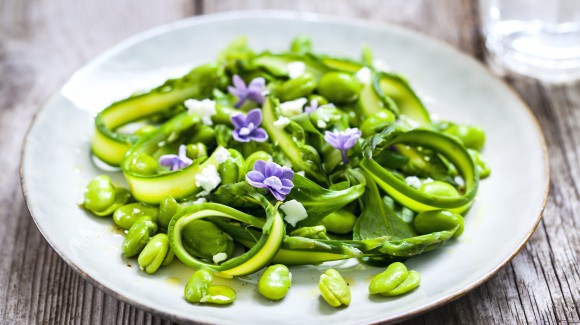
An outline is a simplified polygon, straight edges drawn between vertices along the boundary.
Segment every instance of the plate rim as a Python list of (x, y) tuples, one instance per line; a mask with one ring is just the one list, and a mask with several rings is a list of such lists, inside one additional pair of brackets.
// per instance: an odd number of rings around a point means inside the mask
[(550, 167), (547, 146), (543, 131), (532, 110), (511, 85), (501, 78), (491, 72), (489, 67), (456, 47), (430, 35), (388, 22), (368, 21), (361, 18), (318, 13), (283, 10), (272, 10), (258, 9), (256, 10), (237, 10), (213, 13), (189, 17), (170, 22), (142, 31), (115, 44), (99, 54), (88, 60), (79, 68), (75, 70), (59, 88), (43, 102), (35, 113), (27, 129), (20, 152), (19, 173), (21, 189), (26, 206), (37, 228), (49, 245), (65, 263), (84, 279), (100, 290), (120, 301), (129, 304), (149, 313), (180, 323), (211, 324), (204, 321), (181, 317), (147, 305), (127, 297), (104, 285), (84, 271), (65, 255), (44, 233), (30, 207), (23, 165), (31, 131), (39, 114), (43, 112), (48, 103), (61, 96), (60, 91), (76, 74), (112, 56), (141, 41), (170, 31), (188, 26), (200, 25), (207, 22), (251, 18), (296, 19), (313, 21), (321, 23), (331, 23), (345, 25), (354, 25), (368, 28), (396, 30), (433, 43), (447, 50), (480, 67), (489, 76), (508, 90), (528, 115), (534, 127), (535, 132), (541, 142), (545, 180), (542, 203), (536, 219), (533, 226), (511, 254), (500, 263), (478, 279), (460, 290), (443, 296), (424, 305), (399, 314), (377, 320), (374, 324), (396, 322), (418, 316), (426, 312), (442, 306), (461, 297), (490, 279), (512, 260), (525, 246), (537, 228), (544, 214), (549, 195), (550, 173)]

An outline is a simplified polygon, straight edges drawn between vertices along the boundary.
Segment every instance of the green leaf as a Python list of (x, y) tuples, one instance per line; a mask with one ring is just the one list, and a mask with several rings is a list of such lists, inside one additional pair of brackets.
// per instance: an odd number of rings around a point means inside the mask
[(411, 227), (404, 222), (381, 198), (377, 185), (371, 177), (365, 174), (366, 180), (365, 192), (362, 198), (362, 212), (358, 219), (353, 231), (353, 240), (361, 240), (387, 236), (396, 240), (416, 236), (416, 234)]
[(287, 197), (287, 200), (295, 199), (302, 204), (308, 213), (308, 217), (297, 224), (297, 227), (313, 226), (318, 224), (327, 215), (343, 207), (356, 199), (362, 195), (364, 191), (364, 184), (355, 185), (343, 190), (331, 190), (323, 188), (306, 178), (296, 173), (293, 181), (295, 186)]

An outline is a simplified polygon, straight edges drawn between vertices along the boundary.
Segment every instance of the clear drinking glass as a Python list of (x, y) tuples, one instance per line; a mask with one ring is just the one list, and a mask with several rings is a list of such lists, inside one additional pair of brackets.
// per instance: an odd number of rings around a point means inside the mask
[(480, 14), (487, 48), (493, 65), (510, 69), (520, 73), (548, 81), (563, 82), (580, 79), (580, 0), (480, 0)]

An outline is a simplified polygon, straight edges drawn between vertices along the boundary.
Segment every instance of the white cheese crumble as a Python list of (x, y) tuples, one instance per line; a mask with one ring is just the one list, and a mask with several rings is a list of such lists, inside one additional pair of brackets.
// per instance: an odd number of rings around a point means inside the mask
[(326, 122), (322, 120), (318, 120), (317, 122), (317, 126), (322, 129), (323, 129), (327, 127), (327, 123)]
[(421, 187), (422, 183), (420, 179), (418, 177), (414, 176), (408, 176), (410, 177), (406, 177), (405, 180), (406, 184), (417, 189), (420, 187)]
[(280, 104), (280, 107), (282, 115), (288, 117), (288, 116), (292, 116), (300, 114), (303, 112), (303, 106), (309, 101), (305, 98), (299, 98), (291, 101), (287, 101)]
[(226, 260), (227, 258), (227, 254), (225, 252), (221, 252), (221, 253), (216, 254), (212, 257), (214, 264), (218, 264), (219, 263)]
[(189, 112), (196, 113), (202, 118), (202, 122), (207, 125), (213, 125), (211, 117), (217, 113), (216, 108), (216, 102), (209, 99), (199, 100), (191, 99), (187, 99), (184, 103)]
[(454, 179), (454, 180), (457, 184), (458, 185), (462, 187), (465, 185), (464, 179), (460, 176), (456, 176)]
[(288, 76), (292, 79), (296, 78), (304, 74), (305, 70), (306, 67), (304, 63), (299, 61), (294, 61), (296, 62), (291, 62), (287, 64)]
[(284, 220), (288, 223), (295, 227), (298, 222), (303, 220), (307, 218), (307, 212), (304, 207), (301, 203), (294, 199), (284, 203), (280, 207), (283, 212), (284, 212), (285, 216)]
[(214, 189), (218, 186), (221, 181), (221, 179), (216, 167), (216, 166), (212, 165), (208, 165), (199, 173), (195, 176), (196, 186), (200, 187), (204, 190), (197, 194), (197, 196), (204, 196), (210, 193)]
[(277, 128), (282, 129), (286, 127), (286, 126), (290, 124), (290, 119), (284, 116), (280, 116), (277, 120), (273, 122), (273, 125)]
[(429, 177), (422, 182), (423, 184), (428, 183), (430, 183), (434, 181), (432, 178)]
[(218, 150), (217, 148), (213, 154), (214, 158), (215, 156), (215, 161), (219, 164), (221, 164), (225, 162), (231, 155), (230, 153), (227, 149), (223, 147), (219, 147)]
[(355, 76), (359, 81), (360, 82), (364, 84), (370, 84), (371, 80), (371, 71), (368, 67), (364, 67), (362, 68), (356, 72)]

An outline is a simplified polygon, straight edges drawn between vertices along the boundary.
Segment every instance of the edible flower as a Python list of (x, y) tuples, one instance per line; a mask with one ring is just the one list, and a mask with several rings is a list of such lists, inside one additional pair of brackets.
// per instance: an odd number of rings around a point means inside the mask
[(258, 104), (262, 104), (265, 99), (265, 79), (261, 77), (255, 78), (250, 82), (248, 86), (239, 75), (234, 75), (232, 79), (233, 86), (228, 86), (228, 91), (239, 99), (238, 100), (234, 107), (238, 108), (247, 100), (253, 101)]
[(324, 140), (333, 147), (341, 151), (344, 164), (348, 163), (348, 158), (347, 151), (353, 147), (361, 136), (362, 132), (357, 128), (348, 128), (347, 130), (341, 131), (336, 130), (332, 132), (328, 131), (325, 132)]
[(268, 139), (268, 134), (264, 129), (259, 127), (262, 122), (262, 113), (260, 109), (253, 109), (248, 112), (247, 115), (240, 113), (235, 114), (230, 117), (232, 123), (235, 128), (233, 132), (233, 137), (236, 141), (241, 142), (251, 142), (249, 141), (263, 142)]
[(186, 156), (186, 145), (180, 145), (178, 155), (172, 154), (162, 155), (159, 159), (160, 165), (167, 167), (172, 171), (182, 169), (192, 164), (192, 160)]
[(270, 192), (277, 200), (282, 201), (284, 200), (287, 194), (289, 194), (294, 185), (292, 181), (294, 177), (294, 173), (290, 168), (281, 166), (273, 162), (267, 162), (263, 160), (257, 160), (254, 165), (252, 170), (246, 174), (246, 181), (251, 185), (257, 188), (263, 188)]

